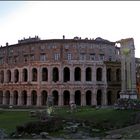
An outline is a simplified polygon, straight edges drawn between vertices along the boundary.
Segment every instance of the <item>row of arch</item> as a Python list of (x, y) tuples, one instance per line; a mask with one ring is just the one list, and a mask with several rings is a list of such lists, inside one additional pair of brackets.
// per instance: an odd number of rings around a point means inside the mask
[[(9, 104), (16, 105), (37, 105), (37, 98), (40, 98), (37, 95), (37, 91), (35, 90), (32, 91), (30, 96), (28, 95), (26, 90), (22, 91), (20, 95), (16, 90), (12, 93), (11, 94), (9, 90), (7, 90), (4, 94), (3, 91), (0, 91), (0, 104), (11, 105)], [(91, 90), (87, 90), (85, 93), (85, 105), (93, 105), (92, 96), (92, 92)], [(47, 105), (48, 93), (46, 90), (44, 90), (41, 92), (40, 101), (40, 105), (43, 106)], [(63, 101), (63, 105), (69, 105), (70, 103), (70, 92), (69, 90), (65, 90), (62, 95), (63, 95), (62, 97)], [(76, 105), (81, 105), (82, 99), (81, 97), (82, 95), (80, 90), (76, 90), (74, 94), (74, 101)], [(103, 94), (101, 89), (97, 90), (96, 101), (96, 105), (102, 105), (103, 99)], [(53, 104), (57, 106), (58, 104), (59, 106), (59, 92), (56, 90), (55, 89), (52, 93), (53, 100)], [(108, 91), (107, 94), (107, 104), (110, 105), (114, 104), (113, 96), (114, 96), (112, 92), (110, 91)], [(119, 91), (117, 94), (117, 98), (119, 98)], [(9, 98), (13, 97), (12, 98), (12, 99)], [(12, 94), (12, 96), (10, 95)]]
[[(6, 78), (6, 82), (11, 82), (12, 80), (12, 75), (11, 70), (7, 70), (6, 73), (6, 75), (4, 75), (4, 71), (2, 69), (0, 72), (0, 83), (4, 83), (4, 78)], [(70, 69), (69, 67), (65, 67), (63, 70), (63, 82), (71, 81), (70, 80), (70, 76), (71, 74)], [(80, 67), (76, 67), (74, 70), (74, 81), (81, 81), (82, 74), (81, 71), (82, 71)], [(92, 73), (92, 69), (91, 67), (87, 67), (85, 70), (85, 81), (92, 81), (93, 74)], [(51, 80), (55, 82), (59, 81), (59, 69), (56, 67), (55, 66), (52, 70), (52, 78)], [(44, 81), (48, 81), (48, 69), (45, 67), (43, 67), (41, 71), (41, 80)], [(38, 72), (37, 68), (32, 68), (31, 73), (31, 81), (37, 81), (38, 79), (39, 72)], [(25, 68), (24, 68), (21, 73), (22, 75), (22, 80), (23, 82), (27, 82), (29, 79), (29, 74), (27, 69)], [(103, 73), (103, 72), (102, 68), (97, 68), (96, 71), (96, 81), (102, 81)], [(17, 83), (19, 80), (20, 73), (18, 69), (15, 69), (14, 72), (13, 78), (13, 82)], [(111, 81), (112, 77), (112, 73), (111, 69), (107, 69), (107, 81)], [(120, 77), (121, 75), (120, 69), (117, 69), (116, 72), (116, 80), (119, 81), (120, 81)]]

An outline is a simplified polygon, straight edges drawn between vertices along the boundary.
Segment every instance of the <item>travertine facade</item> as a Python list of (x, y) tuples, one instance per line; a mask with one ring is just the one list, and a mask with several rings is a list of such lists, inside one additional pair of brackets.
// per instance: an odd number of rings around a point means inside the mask
[(79, 105), (83, 106), (88, 105), (102, 105), (113, 104), (119, 97), (119, 93), (121, 89), (120, 83), (121, 79), (120, 77), (121, 73), (120, 68), (120, 49), (112, 42), (98, 38), (94, 40), (88, 39), (83, 39), (76, 37), (73, 39), (64, 39), (41, 40), (38, 37), (32, 38), (21, 40), (17, 44), (11, 45), (6, 44), (6, 46), (0, 48), (0, 105), (35, 106), (41, 106), (46, 105), (48, 95), (52, 95), (54, 100), (54, 105), (62, 106), (65, 105), (69, 105), (70, 101), (72, 101)]

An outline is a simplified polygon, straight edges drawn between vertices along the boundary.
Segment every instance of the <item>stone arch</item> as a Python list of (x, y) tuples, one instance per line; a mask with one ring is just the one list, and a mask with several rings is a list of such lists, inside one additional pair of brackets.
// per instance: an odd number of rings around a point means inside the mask
[(31, 93), (31, 105), (37, 105), (37, 93), (34, 89)]
[(3, 91), (0, 91), (0, 104), (3, 104)]
[(92, 70), (89, 66), (87, 69), (86, 67), (86, 81), (92, 81)]
[(63, 81), (65, 82), (70, 81), (70, 69), (67, 67), (66, 66), (63, 70)]
[(4, 71), (2, 69), (0, 72), (0, 83), (4, 83)]
[(38, 73), (36, 68), (33, 68), (32, 71), (32, 81), (37, 81), (37, 75)]
[(86, 91), (86, 105), (91, 105), (92, 94), (91, 90), (87, 90), (89, 91)]
[(112, 91), (108, 91), (107, 94), (107, 101), (108, 105), (112, 105), (113, 103), (113, 96), (112, 98), (113, 94), (112, 96)]
[(119, 67), (116, 71), (116, 81), (119, 81), (117, 82), (121, 81), (121, 69)]
[(97, 90), (97, 95), (96, 99), (97, 101), (97, 105), (102, 105), (102, 90), (98, 89), (100, 90)]
[(15, 69), (14, 72), (14, 81), (16, 84), (19, 80), (19, 73), (18, 69)]
[(25, 67), (22, 71), (22, 76), (23, 82), (27, 82), (28, 80), (28, 71)]
[(7, 82), (11, 82), (11, 70), (7, 70)]
[(97, 68), (96, 73), (96, 80), (98, 81), (102, 81), (102, 68)]
[(13, 105), (18, 105), (18, 91), (14, 91), (13, 94)]
[(10, 91), (9, 90), (5, 92), (5, 104), (8, 105), (10, 104)]
[(107, 80), (109, 83), (112, 79), (112, 72), (111, 68), (108, 68), (107, 71)]
[(48, 81), (48, 69), (44, 67), (43, 69), (42, 67), (42, 81)]
[(81, 68), (80, 67), (76, 67), (74, 73), (74, 77), (75, 81), (81, 81)]
[(43, 90), (41, 93), (41, 105), (45, 106), (46, 104), (47, 106), (47, 98), (48, 94), (46, 90)]
[(70, 101), (70, 92), (67, 90), (66, 89), (63, 93), (63, 101), (64, 105), (69, 105)]
[(75, 104), (77, 105), (81, 105), (81, 91), (80, 90), (76, 90), (75, 93)]
[(22, 90), (21, 97), (21, 101), (22, 105), (27, 105), (27, 91), (25, 89), (23, 92)]
[(54, 105), (58, 105), (58, 91), (56, 90), (55, 89), (52, 93), (53, 99), (53, 103)]
[(54, 67), (52, 73), (52, 80), (55, 82), (59, 81), (59, 71), (57, 67)]

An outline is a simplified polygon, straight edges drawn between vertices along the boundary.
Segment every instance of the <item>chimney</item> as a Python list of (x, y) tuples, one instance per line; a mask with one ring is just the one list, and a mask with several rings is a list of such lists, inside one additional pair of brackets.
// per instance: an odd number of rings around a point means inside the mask
[(65, 39), (65, 35), (63, 35), (63, 39)]
[(6, 46), (8, 46), (8, 42), (6, 42)]

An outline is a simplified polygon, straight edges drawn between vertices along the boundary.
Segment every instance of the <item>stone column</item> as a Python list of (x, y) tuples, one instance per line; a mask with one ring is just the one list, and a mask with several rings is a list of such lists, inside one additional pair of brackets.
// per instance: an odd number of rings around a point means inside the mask
[(6, 99), (5, 90), (3, 93), (3, 105), (6, 105)]
[(59, 91), (58, 104), (58, 106), (63, 106), (63, 94)]
[(102, 101), (102, 105), (107, 105), (107, 89), (105, 88), (103, 89), (102, 98), (103, 96)]
[(86, 73), (85, 75), (85, 70), (84, 66), (82, 66), (81, 73), (81, 79), (82, 83), (85, 83), (85, 79)]
[(136, 91), (136, 68), (135, 59), (134, 48), (132, 51), (131, 58), (132, 62), (131, 60), (131, 71), (132, 75), (131, 73), (131, 78), (132, 82), (131, 80), (132, 86), (132, 90), (135, 91)]
[(70, 92), (70, 103), (73, 102), (74, 103), (75, 102), (74, 97), (74, 93), (72, 89)]
[(96, 82), (96, 65), (94, 63), (92, 71), (92, 79), (94, 85)]
[(62, 84), (63, 80), (63, 71), (61, 66), (60, 65), (58, 69), (59, 71), (59, 82), (61, 82)]
[(86, 106), (86, 96), (84, 91), (82, 91), (81, 98), (81, 106)]
[(107, 84), (106, 73), (106, 67), (107, 66), (103, 65), (103, 71), (102, 72), (103, 76), (103, 80), (101, 80), (105, 83), (103, 84)]
[(27, 106), (31, 106), (31, 94), (29, 90), (27, 92)]
[(92, 106), (93, 105), (97, 105), (97, 92), (95, 88), (94, 87), (93, 91), (91, 99), (92, 97), (91, 101)]
[(125, 75), (126, 77), (125, 72), (125, 66), (126, 66), (125, 62), (125, 58), (126, 57), (122, 56), (121, 65), (121, 74), (122, 82), (121, 87), (122, 85), (122, 91), (120, 92), (126, 92), (126, 89), (125, 78), (126, 80)]
[(42, 79), (41, 77), (42, 73), (41, 68), (39, 66), (37, 69), (37, 81), (39, 85)]
[(23, 104), (21, 93), (19, 93), (18, 96), (18, 104), (17, 102), (18, 106), (24, 105)]
[(74, 80), (74, 68), (72, 67), (70, 67), (70, 80), (73, 84)]
[(48, 66), (48, 82), (51, 83), (52, 79), (52, 70), (51, 66)]
[(19, 82), (22, 82), (22, 69), (20, 67), (19, 72)]
[(15, 80), (14, 69), (11, 69), (11, 82), (14, 83), (15, 83)]
[(28, 80), (26, 81), (31, 82), (32, 80), (32, 70), (30, 66), (27, 68), (28, 72)]
[(37, 106), (41, 106), (41, 94), (37, 94)]
[(10, 96), (10, 105), (13, 105), (14, 97), (13, 93), (11, 93)]

